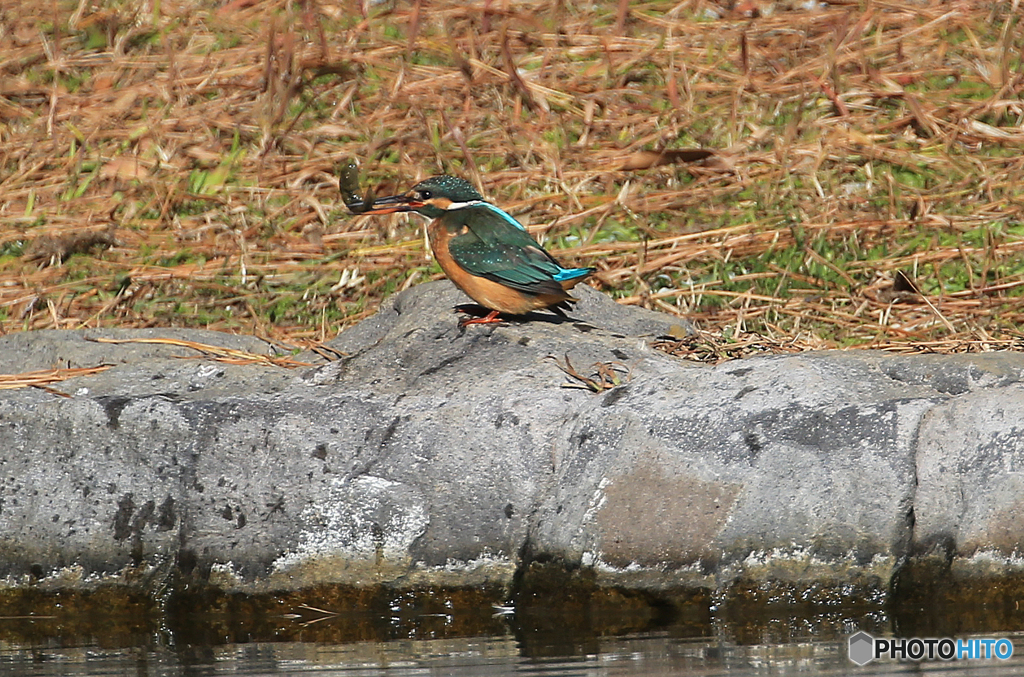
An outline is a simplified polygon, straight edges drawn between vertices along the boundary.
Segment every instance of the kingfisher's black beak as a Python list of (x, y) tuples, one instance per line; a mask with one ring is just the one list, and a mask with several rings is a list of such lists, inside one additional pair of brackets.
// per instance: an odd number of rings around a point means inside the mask
[(362, 214), (386, 214), (398, 212), (405, 212), (412, 211), (423, 204), (412, 200), (408, 195), (396, 195), (375, 199)]

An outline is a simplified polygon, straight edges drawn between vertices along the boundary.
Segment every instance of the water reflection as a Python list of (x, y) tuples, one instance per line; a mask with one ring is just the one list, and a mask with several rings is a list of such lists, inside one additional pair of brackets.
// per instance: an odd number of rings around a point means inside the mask
[[(526, 657), (521, 644), (512, 635), (432, 640), (400, 640), (329, 645), (297, 642), (230, 644), (193, 652), (167, 646), (103, 649), (93, 647), (28, 649), (0, 646), (0, 673), (35, 677), (120, 675), (182, 677), (203, 677), (219, 675), (336, 675), (348, 677), (379, 675), (399, 676), (442, 675), (460, 676), (493, 675), (568, 677), (685, 675), (693, 677), (774, 675), (787, 674), (888, 676), (916, 673), (940, 673), (945, 677), (996, 677), (1024, 672), (1024, 660), (1016, 658), (1006, 662), (950, 663), (880, 663), (858, 668), (847, 661), (843, 642), (818, 640), (777, 644), (742, 645), (714, 640), (682, 639), (663, 631), (595, 640), (592, 653), (542, 657)], [(1017, 646), (1024, 646), (1024, 636), (1015, 637)]]
[[(397, 591), (325, 588), (299, 593), (260, 597), (211, 593), (157, 602), (112, 590), (84, 594), (0, 592), (0, 674), (54, 677), (61, 675), (113, 675), (187, 677), (222, 675), (540, 675), (563, 677), (578, 675), (687, 675), (691, 676), (808, 674), (821, 675), (892, 675), (934, 673), (955, 677), (1024, 674), (1024, 634), (1024, 617), (1013, 597), (981, 598), (976, 604), (937, 598), (896, 604), (886, 599), (829, 602), (801, 600), (763, 588), (719, 600), (701, 592), (664, 599), (620, 591), (565, 592), (552, 605), (553, 590), (507, 600), (499, 589)], [(925, 637), (1012, 636), (1019, 654), (1009, 661), (905, 663), (885, 661), (859, 668), (847, 660), (846, 638), (859, 629), (877, 636)]]

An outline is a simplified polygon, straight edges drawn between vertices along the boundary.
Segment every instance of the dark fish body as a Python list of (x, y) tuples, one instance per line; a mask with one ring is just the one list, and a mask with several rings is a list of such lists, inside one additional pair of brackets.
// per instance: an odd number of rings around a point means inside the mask
[(344, 203), (349, 211), (353, 214), (363, 214), (372, 208), (374, 201), (374, 195), (372, 190), (368, 190), (364, 196), (360, 196), (359, 183), (359, 171), (358, 166), (354, 160), (348, 160), (339, 167), (339, 189)]

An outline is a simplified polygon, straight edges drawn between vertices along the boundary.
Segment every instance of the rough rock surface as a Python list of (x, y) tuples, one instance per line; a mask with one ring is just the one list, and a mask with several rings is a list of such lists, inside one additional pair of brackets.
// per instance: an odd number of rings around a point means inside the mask
[[(870, 352), (828, 352), (750, 358), (713, 367), (684, 362), (654, 350), (648, 344), (678, 321), (656, 313), (620, 306), (585, 286), (570, 322), (538, 314), (534, 321), (458, 329), (452, 307), (465, 299), (446, 282), (422, 285), (397, 296), (377, 314), (331, 342), (344, 358), (300, 369), (222, 363), (173, 345), (93, 343), (89, 337), (175, 337), (267, 354), (274, 348), (255, 338), (179, 330), (36, 332), (0, 337), (0, 373), (113, 363), (110, 370), (55, 385), (70, 398), (35, 388), (0, 391), (0, 575), (12, 586), (85, 587), (112, 580), (154, 591), (172, 576), (252, 592), (334, 583), (393, 586), (510, 584), (522, 565), (539, 560), (594, 571), (599, 583), (647, 589), (720, 588), (738, 580), (860, 584), (885, 590), (898, 570), (920, 557), (945, 561), (963, 575), (1017, 572), (1024, 535), (1024, 355), (902, 357)], [(592, 375), (600, 363), (630, 370), (627, 382), (598, 394), (579, 387), (559, 367), (567, 358), (578, 371)]]

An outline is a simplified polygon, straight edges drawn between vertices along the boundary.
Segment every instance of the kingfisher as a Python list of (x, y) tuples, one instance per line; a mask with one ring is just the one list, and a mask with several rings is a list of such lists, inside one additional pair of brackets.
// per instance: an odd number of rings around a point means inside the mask
[(593, 272), (595, 268), (564, 268), (528, 232), (523, 225), (505, 211), (485, 200), (466, 179), (441, 174), (422, 181), (405, 194), (379, 198), (361, 212), (365, 214), (383, 214), (412, 211), (432, 220), (428, 228), (428, 236), (433, 254), (446, 276), (469, 297), (490, 311), (486, 317), (462, 320), (460, 326), (501, 322), (499, 315), (522, 315), (534, 310), (548, 309), (564, 317), (563, 310), (578, 301), (567, 292)]

